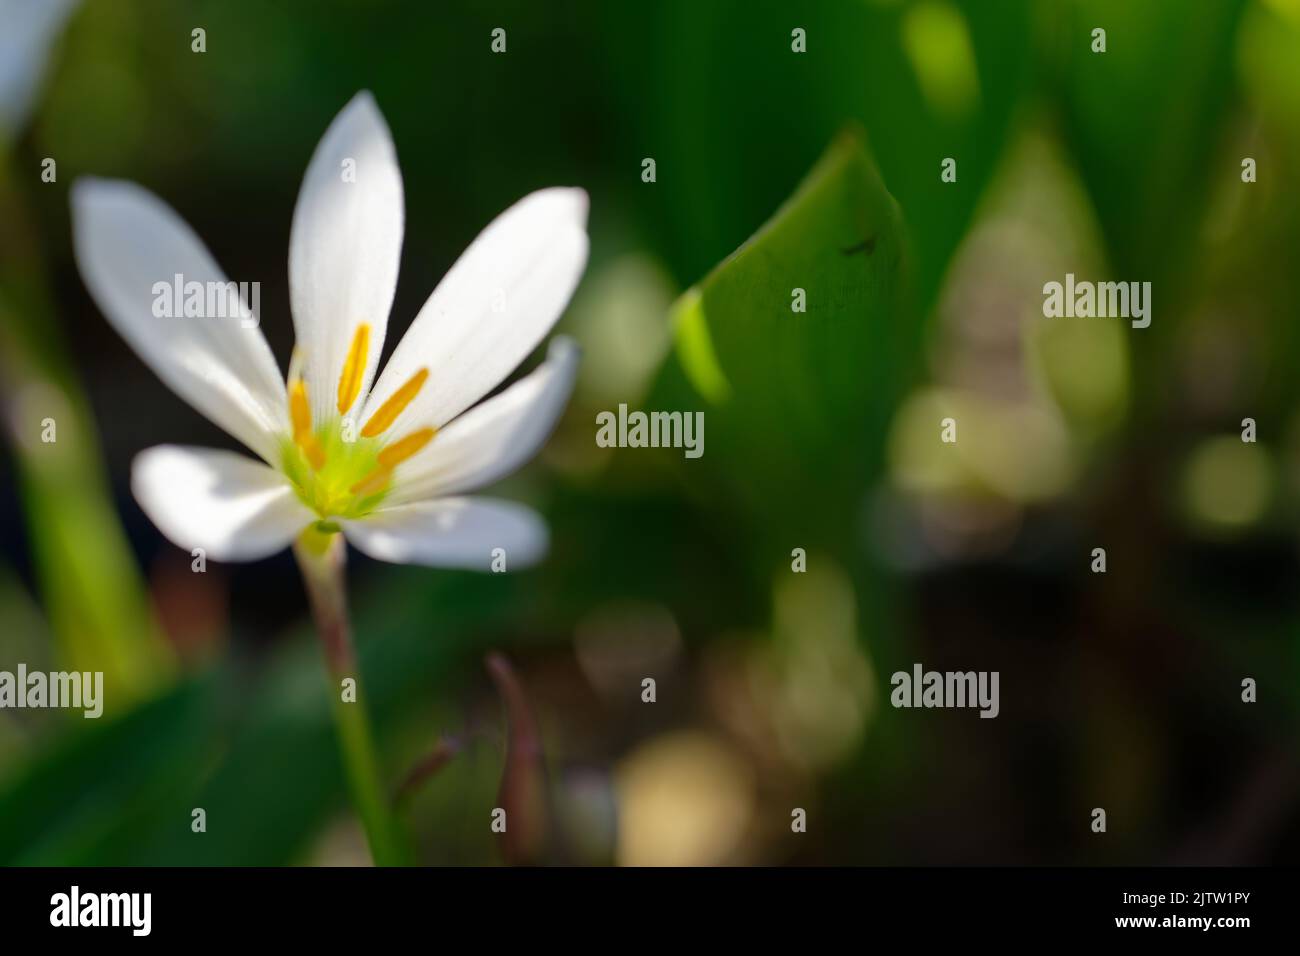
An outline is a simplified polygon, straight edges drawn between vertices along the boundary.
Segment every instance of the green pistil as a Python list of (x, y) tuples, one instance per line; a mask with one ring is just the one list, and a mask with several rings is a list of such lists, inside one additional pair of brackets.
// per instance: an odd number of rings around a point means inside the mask
[(350, 490), (378, 469), (378, 454), (383, 444), (379, 439), (357, 436), (353, 442), (344, 441), (341, 421), (335, 418), (313, 430), (324, 452), (325, 462), (319, 471), (313, 469), (304, 453), (288, 435), (281, 440), (281, 456), (284, 472), (292, 483), (299, 498), (323, 520), (315, 526), (323, 533), (338, 531), (338, 525), (329, 518), (350, 519), (361, 517), (375, 508), (389, 492), (387, 487), (359, 495)]

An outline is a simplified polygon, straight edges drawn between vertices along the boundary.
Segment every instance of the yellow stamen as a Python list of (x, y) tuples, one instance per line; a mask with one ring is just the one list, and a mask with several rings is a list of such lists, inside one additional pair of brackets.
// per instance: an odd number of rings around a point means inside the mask
[(421, 368), (387, 400), (380, 407), (370, 418), (362, 430), (362, 437), (374, 437), (389, 428), (400, 414), (420, 391), (429, 374), (427, 368)]
[(377, 457), (378, 462), (381, 467), (390, 470), (419, 452), (436, 435), (437, 429), (427, 426), (412, 433), (381, 450)]
[(311, 429), (311, 413), (305, 383), (302, 379), (297, 379), (291, 387), (289, 394), (289, 405), (294, 441), (304, 453), (314, 470), (319, 471), (324, 465), (326, 458), (324, 451)]
[(311, 415), (310, 406), (307, 396), (305, 382), (299, 379), (291, 386), (289, 396), (289, 406), (295, 441), (302, 433), (309, 433), (311, 429)]
[(349, 492), (355, 495), (366, 495), (382, 489), (391, 476), (391, 470), (379, 466), (364, 478), (351, 486)]
[(310, 432), (304, 432), (295, 437), (295, 441), (305, 454), (314, 471), (319, 471), (324, 466), (326, 459), (324, 450), (315, 436)]
[(353, 405), (360, 391), (367, 363), (370, 329), (369, 324), (361, 323), (356, 330), (338, 383), (337, 406), (340, 414), (346, 413)]
[(383, 448), (377, 455), (377, 465), (370, 473), (350, 487), (350, 492), (355, 495), (365, 495), (382, 489), (391, 478), (393, 469), (399, 464), (413, 456), (432, 440), (439, 429), (426, 426)]

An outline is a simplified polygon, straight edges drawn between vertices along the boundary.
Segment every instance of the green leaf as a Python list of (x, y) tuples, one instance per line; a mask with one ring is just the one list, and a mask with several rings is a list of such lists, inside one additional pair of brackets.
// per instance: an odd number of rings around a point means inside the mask
[(843, 527), (844, 509), (855, 506), (878, 468), (888, 419), (914, 364), (922, 328), (908, 302), (903, 228), (899, 208), (884, 186), (858, 131), (843, 132), (799, 188), (766, 225), (673, 306), (676, 352), (647, 408), (704, 410), (704, 456), (681, 462), (684, 469), (705, 471), (722, 485), (726, 495), (762, 512), (761, 523), (776, 528), (791, 524), (812, 535), (818, 517), (826, 530)]
[(186, 683), (112, 721), (88, 721), (48, 750), (0, 790), (0, 861), (5, 865), (88, 865), (129, 862), (137, 850), (136, 837), (150, 828), (168, 824), (188, 833), (189, 811), (182, 800), (213, 755), (219, 720), (214, 680), (204, 678)]
[[(657, 183), (647, 186), (635, 174), (617, 178), (657, 252), (687, 282), (735, 245), (735, 229), (752, 229), (787, 193), (789, 184), (847, 121), (864, 125), (876, 159), (913, 232), (917, 305), (927, 313), (1035, 77), (1029, 0), (925, 0), (911, 3), (819, 0), (798, 4), (762, 2), (662, 0), (651, 4), (607, 4), (602, 9), (608, 35), (647, 37), (643, 44), (606, 45), (608, 91), (627, 126), (625, 150), (610, 158), (613, 166), (650, 155), (657, 160)], [(940, 181), (941, 161), (950, 156), (958, 162), (956, 182)], [(792, 51), (793, 27), (806, 30), (807, 52)]]
[[(916, 303), (925, 316), (937, 299), (950, 262), (1003, 155), (1034, 79), (1032, 3), (1020, 0), (919, 0), (909, 3), (869, 3), (834, 5), (828, 9), (846, 22), (827, 22), (818, 30), (825, 50), (816, 62), (823, 109), (834, 108), (862, 119), (883, 177), (903, 210), (914, 254)], [(941, 163), (949, 157), (955, 161), (956, 181), (941, 179)]]
[[(1077, 0), (1050, 24), (1058, 30), (1053, 64), (1059, 69), (1064, 129), (1083, 182), (1095, 206), (1115, 279), (1152, 282), (1152, 326), (1132, 336), (1134, 395), (1153, 396), (1168, 393), (1176, 351), (1166, 343), (1187, 325), (1178, 318), (1200, 287), (1202, 224), (1212, 198), (1227, 186), (1240, 185), (1238, 160), (1224, 155), (1223, 127), (1234, 92), (1233, 56), (1244, 2), (1236, 0), (1202, 4), (1192, 16), (1185, 0)], [(1105, 29), (1106, 52), (1094, 52), (1094, 30)], [(1133, 427), (1144, 428), (1142, 415), (1155, 406), (1139, 401)]]
[[(1233, 55), (1243, 3), (1239, 0), (1202, 4), (1192, 16), (1185, 0), (1087, 0), (1068, 7), (1068, 15), (1055, 21), (1062, 31), (1055, 37), (1063, 69), (1062, 84), (1066, 125), (1085, 185), (1092, 197), (1118, 273), (1125, 279), (1157, 280), (1186, 255), (1216, 179), (1239, 177), (1236, 161), (1221, 166), (1212, 161), (1220, 147), (1219, 132), (1233, 88)], [(1106, 30), (1106, 52), (1093, 52), (1093, 30)], [(1159, 289), (1167, 303), (1174, 288)]]

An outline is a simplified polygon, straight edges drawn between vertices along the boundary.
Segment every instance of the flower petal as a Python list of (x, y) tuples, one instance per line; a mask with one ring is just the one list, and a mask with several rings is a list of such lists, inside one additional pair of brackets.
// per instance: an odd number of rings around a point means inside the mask
[(485, 498), (446, 498), (397, 506), (376, 512), (362, 519), (341, 522), (346, 538), (361, 551), (378, 560), (485, 571), (491, 570), (494, 549), (504, 550), (507, 571), (535, 563), (544, 555), (549, 540), (545, 524), (533, 510), (515, 503)]
[(0, 34), (0, 134), (8, 138), (26, 119), (41, 80), (51, 48), (61, 29), (76, 7), (78, 0), (43, 0), (39, 2), (0, 3), (0, 15), (5, 28)]
[(314, 421), (337, 415), (340, 378), (359, 325), (369, 325), (368, 347), (357, 396), (348, 409), (352, 415), (362, 406), (381, 353), (397, 280), (404, 225), (403, 184), (389, 130), (372, 96), (364, 91), (356, 95), (331, 123), (310, 160), (296, 205), (291, 232), (289, 266), (291, 305), (298, 346), (301, 350)]
[(201, 547), (209, 558), (224, 561), (256, 560), (284, 549), (316, 516), (298, 498), (284, 477), (273, 469), (235, 452), (176, 446), (157, 446), (138, 454), (132, 465), (132, 491), (139, 505), (169, 540), (186, 551)]
[(557, 337), (551, 344), (547, 360), (525, 378), (455, 419), (422, 451), (398, 468), (395, 487), (389, 501), (400, 503), (473, 490), (505, 477), (532, 458), (549, 436), (565, 408), (573, 388), (580, 352), (574, 341), (566, 337)]
[(391, 396), (423, 368), (428, 368), (429, 379), (391, 427), (396, 433), (428, 425), (441, 427), (500, 383), (544, 338), (567, 305), (585, 266), (589, 246), (585, 228), (588, 200), (583, 189), (554, 187), (530, 194), (495, 219), (473, 242), (435, 289), (386, 365), (362, 416), (364, 422)]
[[(286, 430), (286, 395), (283, 380), (264, 336), (256, 322), (241, 318), (243, 301), (199, 239), (170, 207), (146, 190), (130, 182), (80, 178), (71, 192), (76, 259), (87, 287), (108, 320), (133, 349), (176, 394), (270, 463), (277, 453), (275, 434)], [(211, 296), (218, 315), (158, 317), (154, 311), (175, 312), (172, 289), (175, 283), (203, 283), (205, 312)]]

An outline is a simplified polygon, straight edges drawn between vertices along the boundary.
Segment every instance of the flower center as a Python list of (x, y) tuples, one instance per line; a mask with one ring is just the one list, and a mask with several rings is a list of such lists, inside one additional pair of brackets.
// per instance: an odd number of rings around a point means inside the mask
[(394, 468), (422, 450), (434, 437), (438, 429), (424, 426), (400, 437), (385, 434), (422, 388), (429, 375), (427, 368), (420, 369), (375, 411), (357, 434), (355, 424), (345, 416), (359, 398), (369, 349), (370, 327), (363, 323), (357, 327), (338, 382), (337, 395), (338, 415), (330, 415), (325, 421), (313, 422), (306, 382), (302, 379), (297, 355), (291, 369), (288, 400), (292, 435), (281, 442), (282, 466), (301, 499), (324, 520), (334, 517), (358, 518), (375, 509), (391, 490)]

